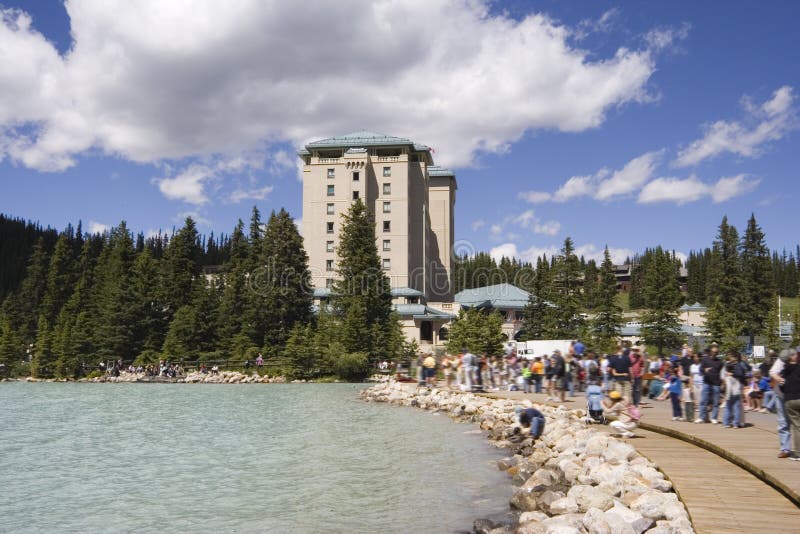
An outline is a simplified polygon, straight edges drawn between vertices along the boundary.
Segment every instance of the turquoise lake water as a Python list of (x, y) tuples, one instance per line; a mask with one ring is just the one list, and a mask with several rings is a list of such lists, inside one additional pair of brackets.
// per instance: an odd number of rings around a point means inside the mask
[(490, 463), (503, 455), (490, 447), (473, 425), (455, 423), (445, 416), (414, 409), (362, 402), (356, 396), (362, 386), (346, 384), (242, 385), (1, 383), (0, 394), (0, 532), (459, 532), (470, 531), (474, 519), (482, 517), (504, 518), (512, 488), (507, 476)]

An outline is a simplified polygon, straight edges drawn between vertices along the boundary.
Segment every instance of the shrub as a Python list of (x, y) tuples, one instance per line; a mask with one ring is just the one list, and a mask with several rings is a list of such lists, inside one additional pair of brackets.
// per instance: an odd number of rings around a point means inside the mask
[(348, 381), (361, 381), (368, 376), (370, 369), (370, 365), (368, 355), (362, 352), (355, 352), (353, 353), (344, 353), (336, 356), (333, 362), (333, 370), (337, 376)]

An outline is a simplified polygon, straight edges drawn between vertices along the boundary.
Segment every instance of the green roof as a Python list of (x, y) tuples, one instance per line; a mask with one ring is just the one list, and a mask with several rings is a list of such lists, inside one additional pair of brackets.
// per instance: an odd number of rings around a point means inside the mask
[(416, 319), (443, 320), (455, 319), (455, 315), (432, 308), (422, 304), (397, 304), (393, 306), (395, 311), (399, 316), (404, 317), (410, 316)]
[(427, 146), (415, 143), (409, 139), (398, 137), (367, 131), (359, 131), (348, 134), (319, 140), (310, 143), (304, 147), (308, 150), (315, 148), (339, 148), (356, 147), (379, 146), (411, 146), (416, 150), (423, 151), (430, 150)]
[(450, 177), (455, 177), (455, 173), (445, 168), (435, 165), (431, 165), (433, 166), (428, 166), (427, 170), (429, 176)]
[(423, 293), (420, 291), (412, 288), (404, 287), (399, 287), (397, 288), (392, 288), (391, 293), (392, 297), (422, 297)]
[(527, 291), (510, 284), (498, 284), (495, 285), (471, 289), (466, 289), (456, 294), (454, 298), (462, 307), (471, 308), (497, 308), (521, 310), (527, 305), (530, 295)]

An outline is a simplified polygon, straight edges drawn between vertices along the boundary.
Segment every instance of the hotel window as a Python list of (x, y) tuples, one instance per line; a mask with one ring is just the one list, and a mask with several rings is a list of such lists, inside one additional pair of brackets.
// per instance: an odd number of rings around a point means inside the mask
[(360, 179), (360, 173), (358, 172), (353, 172), (353, 181), (359, 181)]
[(333, 271), (333, 260), (326, 260), (326, 271)]
[(333, 185), (328, 185), (327, 188), (327, 196), (334, 196), (335, 194), (335, 186)]
[(391, 241), (389, 240), (383, 240), (383, 246), (382, 250), (385, 251), (391, 251)]
[(335, 178), (335, 169), (332, 168), (328, 168), (327, 171), (327, 178), (331, 179)]
[(335, 208), (333, 203), (328, 203), (326, 209), (326, 213), (329, 215), (333, 215), (335, 212)]
[(391, 193), (391, 184), (389, 183), (383, 183), (383, 195), (390, 195)]
[(390, 221), (383, 221), (383, 231), (386, 232), (390, 232), (391, 230), (391, 228)]
[(326, 252), (334, 252), (334, 241), (327, 241), (326, 244)]
[(326, 288), (330, 288), (329, 289), (333, 287), (334, 281), (334, 280), (329, 278), (327, 279), (326, 280)]
[(354, 191), (353, 190), (352, 195), (353, 200), (355, 200), (359, 199), (359, 191)]
[(390, 213), (391, 211), (391, 203), (389, 202), (383, 202), (383, 213)]
[(330, 234), (334, 233), (334, 223), (332, 222), (327, 222), (326, 225), (326, 231), (329, 235)]
[(382, 266), (383, 270), (390, 270), (391, 268), (391, 263), (390, 259), (386, 258), (385, 257), (382, 261)]
[(383, 167), (383, 177), (390, 177), (391, 175), (391, 167)]

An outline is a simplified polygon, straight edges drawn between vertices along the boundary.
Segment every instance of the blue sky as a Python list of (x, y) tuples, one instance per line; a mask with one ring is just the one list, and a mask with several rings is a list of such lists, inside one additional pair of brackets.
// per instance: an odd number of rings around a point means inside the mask
[(586, 256), (597, 256), (607, 244), (617, 258), (658, 244), (682, 253), (710, 245), (723, 214), (741, 229), (754, 211), (772, 248), (793, 248), (799, 240), (793, 215), (800, 195), (800, 141), (797, 116), (800, 76), (796, 24), (800, 11), (798, 2), (512, 2), (410, 1), (401, 3), (311, 2), (301, 11), (284, 2), (199, 2), (189, 10), (168, 2), (133, 8), (128, 1), (0, 1), (3, 13), (0, 29), (0, 195), (0, 211), (59, 228), (82, 219), (85, 228), (104, 228), (125, 219), (131, 228), (149, 233), (170, 229), (191, 213), (204, 233), (226, 233), (256, 205), (264, 212), (284, 207), (300, 219), (301, 193), (295, 150), (306, 141), (363, 129), (407, 137), (436, 148), (435, 159), (458, 173), (456, 236), (458, 252), (481, 250), (531, 259), (543, 251), (551, 255), (569, 235)]

